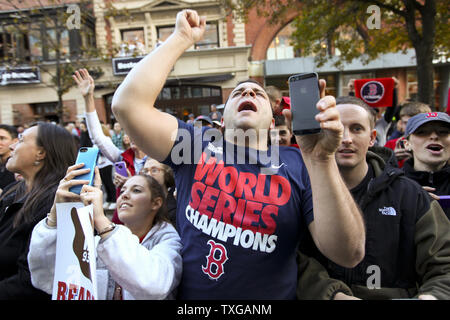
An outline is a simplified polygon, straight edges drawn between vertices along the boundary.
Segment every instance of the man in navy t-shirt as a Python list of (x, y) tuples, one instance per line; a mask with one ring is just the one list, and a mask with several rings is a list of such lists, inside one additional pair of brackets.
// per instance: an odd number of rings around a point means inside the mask
[(324, 97), (325, 83), (321, 80), (320, 85), (322, 98), (317, 105), (319, 113), (316, 119), (323, 129), (320, 134), (296, 137), (302, 153), (293, 148), (276, 146), (272, 148), (267, 145), (269, 128), (274, 125), (269, 98), (263, 87), (254, 81), (240, 82), (229, 95), (222, 118), (223, 130), (196, 128), (154, 108), (154, 103), (177, 59), (204, 35), (206, 21), (193, 10), (184, 10), (178, 14), (174, 33), (160, 46), (138, 63), (127, 76), (116, 92), (112, 105), (114, 114), (131, 138), (151, 157), (170, 165), (174, 169), (177, 189), (177, 225), (183, 244), (183, 275), (179, 289), (181, 299), (295, 299), (297, 269), (295, 260), (297, 247), (302, 237), (309, 231), (321, 253), (336, 263), (349, 267), (356, 265), (364, 255), (365, 232), (361, 215), (339, 174), (334, 156), (344, 131), (332, 96)]
[[(265, 299), (269, 298), (288, 299), (295, 299), (297, 268), (294, 255), (302, 233), (307, 232), (306, 228), (313, 219), (311, 189), (308, 175), (298, 148), (280, 147), (277, 159), (271, 159), (271, 150), (261, 151), (246, 147), (241, 147), (223, 140), (219, 131), (214, 129), (200, 129), (178, 120), (178, 138), (170, 154), (164, 162), (174, 169), (177, 188), (177, 227), (183, 242), (183, 280), (180, 285), (179, 294), (180, 298), (200, 299)], [(202, 145), (197, 155), (193, 153), (192, 145)], [(181, 159), (180, 152), (190, 153), (190, 159)], [(179, 165), (180, 160), (187, 160)]]

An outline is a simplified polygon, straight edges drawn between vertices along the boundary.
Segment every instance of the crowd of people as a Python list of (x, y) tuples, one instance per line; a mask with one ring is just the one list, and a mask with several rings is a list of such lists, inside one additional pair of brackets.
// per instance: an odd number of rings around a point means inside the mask
[[(290, 101), (276, 86), (265, 87), (253, 80), (242, 81), (231, 91), (222, 112), (212, 105), (210, 114), (196, 117), (191, 114), (187, 123), (156, 108), (155, 101), (177, 59), (204, 35), (206, 20), (192, 10), (178, 12), (174, 33), (135, 66), (117, 89), (112, 102), (112, 109), (117, 121), (111, 129), (100, 122), (94, 103), (95, 82), (86, 69), (76, 71), (73, 78), (87, 106), (83, 121), (63, 127), (50, 123), (39, 122), (21, 129), (5, 124), (0, 124), (0, 299), (49, 299), (52, 293), (56, 254), (57, 203), (74, 201), (93, 206), (93, 224), (98, 238), (97, 253), (98, 299), (277, 299), (450, 299), (450, 206), (443, 200), (450, 192), (450, 115), (433, 111), (426, 104), (408, 101), (397, 103), (396, 88), (392, 106), (383, 110), (371, 107), (352, 94), (335, 98), (325, 94), (326, 82), (319, 79), (320, 97), (316, 119), (322, 128), (319, 134), (295, 136), (289, 124), (292, 118)], [(78, 148), (96, 146), (100, 151), (93, 186), (75, 178), (89, 171), (75, 161)], [(68, 190), (75, 185), (83, 185), (79, 195)], [(115, 168), (116, 163), (124, 163), (127, 169), (120, 173)], [(236, 132), (257, 134), (241, 140)]]

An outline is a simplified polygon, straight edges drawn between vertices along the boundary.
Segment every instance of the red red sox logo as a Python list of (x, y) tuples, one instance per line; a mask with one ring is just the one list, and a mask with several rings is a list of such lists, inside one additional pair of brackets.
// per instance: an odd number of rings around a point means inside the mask
[(377, 94), (377, 86), (374, 84), (372, 83), (368, 85), (369, 89), (369, 95), (371, 95), (372, 96)]
[(428, 113), (426, 117), (427, 118), (433, 118), (438, 116), (437, 112), (431, 112), (433, 113)]
[(212, 279), (216, 280), (220, 278), (220, 276), (224, 274), (224, 268), (223, 266), (228, 259), (226, 248), (222, 244), (214, 242), (213, 240), (210, 240), (206, 243), (211, 246), (209, 254), (206, 258), (207, 258), (207, 262), (206, 266), (202, 266), (202, 271), (206, 274)]

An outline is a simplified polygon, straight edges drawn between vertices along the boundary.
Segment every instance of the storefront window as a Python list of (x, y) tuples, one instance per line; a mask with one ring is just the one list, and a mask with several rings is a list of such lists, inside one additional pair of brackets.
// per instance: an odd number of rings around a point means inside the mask
[(174, 26), (160, 26), (162, 27), (157, 27), (157, 31), (158, 41), (160, 42), (164, 42), (173, 32), (175, 28)]
[[(206, 23), (206, 28), (205, 33), (202, 40), (195, 44), (195, 48), (215, 48), (219, 47), (218, 26), (217, 22)], [(157, 35), (158, 39), (157, 42), (163, 42), (171, 35), (174, 30), (174, 25), (170, 26), (163, 26), (157, 27)]]
[(41, 35), (40, 30), (35, 30), (30, 32), (29, 37), (29, 41), (30, 53), (31, 57), (35, 58), (39, 58), (43, 56), (41, 37)]
[(291, 43), (291, 35), (295, 30), (291, 22), (290, 24), (286, 25), (283, 29), (279, 31), (272, 41), (267, 51), (267, 60), (271, 60), (286, 59), (293, 58), (297, 56), (295, 53), (293, 45)]
[(205, 33), (203, 39), (195, 44), (195, 48), (215, 48), (219, 47), (218, 29), (218, 25), (216, 21), (211, 23), (207, 23)]
[(145, 54), (145, 43), (144, 28), (139, 28), (137, 29), (131, 29), (121, 30), (121, 34), (122, 40), (120, 48), (119, 56), (124, 57), (124, 56), (143, 55)]
[(60, 57), (62, 58), (68, 56), (70, 52), (69, 37), (69, 33), (67, 29), (63, 30), (60, 31), (60, 41), (58, 45), (57, 41), (57, 37), (56, 30), (54, 29), (47, 29), (46, 31), (48, 39), (47, 43), (48, 57), (49, 60), (53, 60), (56, 59), (56, 51), (58, 47), (60, 51)]

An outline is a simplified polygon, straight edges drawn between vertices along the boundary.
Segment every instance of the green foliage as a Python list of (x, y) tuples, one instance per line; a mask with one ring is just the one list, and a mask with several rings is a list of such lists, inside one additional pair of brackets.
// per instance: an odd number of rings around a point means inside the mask
[[(322, 0), (287, 0), (283, 1), (275, 0), (223, 0), (229, 10), (242, 17), (246, 17), (254, 7), (260, 15), (270, 18), (271, 22), (280, 22), (288, 10), (297, 10), (300, 14), (293, 20), (296, 30), (292, 36), (292, 42), (296, 50), (300, 51), (303, 56), (314, 55), (319, 66), (328, 61), (333, 61), (335, 66), (340, 67), (356, 58), (360, 58), (363, 63), (367, 63), (382, 54), (392, 52), (405, 51), (409, 48), (413, 48), (413, 44), (406, 27), (406, 11), (405, 2), (414, 8), (415, 26), (420, 37), (430, 37), (422, 34), (422, 14), (427, 11), (417, 0), (392, 0), (388, 1), (368, 0), (336, 0), (332, 1)], [(450, 41), (450, 35), (448, 31), (449, 13), (449, 6), (447, 1), (436, 1), (435, 32), (435, 39), (434, 54), (449, 57)], [(379, 5), (381, 16), (381, 28), (370, 30), (367, 26), (367, 20), (372, 15), (366, 10), (372, 4)], [(341, 53), (337, 57), (335, 53)]]

